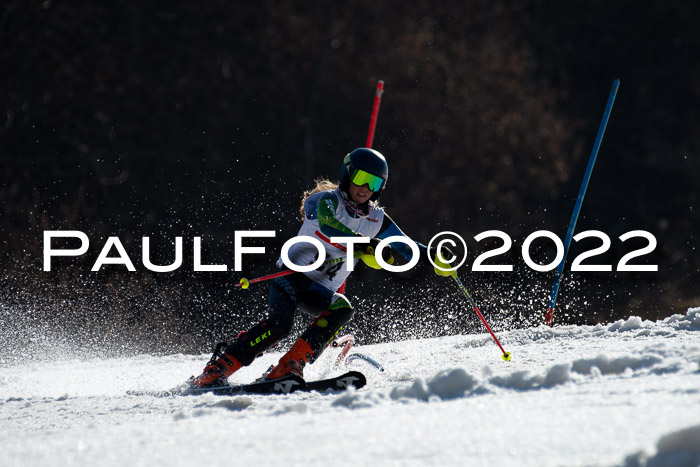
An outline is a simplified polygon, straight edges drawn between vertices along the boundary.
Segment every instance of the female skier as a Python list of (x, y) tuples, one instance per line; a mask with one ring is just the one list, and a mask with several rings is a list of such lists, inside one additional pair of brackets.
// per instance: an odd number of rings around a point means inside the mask
[[(388, 178), (388, 166), (383, 155), (369, 148), (360, 148), (351, 152), (344, 158), (339, 175), (339, 186), (323, 179), (312, 191), (305, 193), (301, 209), (304, 220), (298, 235), (319, 238), (325, 248), (327, 261), (319, 268), (310, 272), (298, 273), (275, 278), (271, 285), (268, 299), (269, 315), (246, 332), (241, 333), (234, 342), (226, 346), (222, 353), (218, 347), (201, 375), (190, 379), (189, 384), (198, 387), (210, 387), (225, 384), (228, 377), (242, 367), (250, 365), (255, 358), (291, 333), (296, 310), (300, 309), (316, 318), (281, 359), (264, 377), (270, 381), (293, 373), (302, 377), (305, 364), (314, 362), (353, 315), (354, 311), (346, 297), (338, 291), (350, 273), (343, 263), (347, 251), (343, 244), (331, 243), (330, 237), (348, 236), (355, 237), (363, 236), (378, 240), (404, 234), (377, 203)], [(298, 243), (290, 248), (289, 257), (295, 265), (313, 264), (318, 253), (315, 247), (309, 248), (308, 244)], [(409, 246), (395, 241), (390, 245), (410, 262), (413, 252)], [(454, 275), (454, 271), (445, 271), (435, 268), (436, 273), (442, 276)], [(450, 266), (436, 255), (436, 264), (446, 269)], [(426, 250), (425, 246), (416, 242), (421, 252)], [(443, 248), (443, 256), (451, 256), (450, 252)]]

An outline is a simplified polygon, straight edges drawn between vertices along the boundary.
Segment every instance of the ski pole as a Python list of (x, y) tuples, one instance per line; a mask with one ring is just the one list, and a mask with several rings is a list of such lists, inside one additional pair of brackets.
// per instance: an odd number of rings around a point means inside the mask
[(250, 284), (264, 281), (296, 273), (296, 271), (290, 269), (268, 275), (252, 279), (249, 280), (245, 278), (241, 278), (238, 284), (235, 284), (236, 287), (240, 287), (243, 289), (247, 289)]
[(503, 353), (502, 358), (505, 362), (511, 360), (511, 356), (510, 352), (506, 352), (498, 340), (496, 336), (492, 330), (479, 310), (476, 304), (459, 278), (458, 278), (456, 274), (452, 276), (455, 281), (467, 298), (469, 302), (488, 331), (491, 335), (495, 342)]
[(375, 130), (381, 99), (383, 93), (384, 81), (380, 79), (377, 83), (376, 91), (373, 106), (367, 138), (366, 143), (367, 149), (372, 147)]
[[(265, 281), (276, 278), (296, 273), (297, 271), (290, 269), (252, 279), (241, 278), (238, 284), (235, 284), (236, 287), (240, 287), (243, 289), (247, 289), (249, 285), (255, 283)], [(346, 260), (343, 258), (334, 258), (336, 259), (331, 259), (324, 262), (321, 267), (326, 266), (330, 264), (335, 264)], [(357, 258), (361, 257), (364, 253), (361, 251), (354, 251), (354, 257)]]
[(555, 272), (555, 278), (545, 318), (545, 324), (551, 326), (553, 322), (553, 314), (566, 259), (576, 224), (582, 204), (602, 140), (616, 95), (620, 83), (620, 79), (616, 79), (613, 84), (599, 129), (594, 144), (576, 202), (568, 228), (564, 243), (564, 255)]

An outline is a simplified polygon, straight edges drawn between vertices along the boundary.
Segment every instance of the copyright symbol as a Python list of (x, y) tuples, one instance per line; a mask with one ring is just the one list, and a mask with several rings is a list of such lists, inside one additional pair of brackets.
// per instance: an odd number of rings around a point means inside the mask
[[(467, 246), (465, 241), (461, 236), (454, 232), (448, 231), (443, 231), (432, 237), (428, 245), (428, 258), (431, 264), (437, 269), (444, 271), (455, 271), (465, 263), (467, 255)], [(453, 256), (443, 262), (450, 264), (450, 268), (439, 267), (434, 261), (431, 254), (433, 243), (437, 241), (436, 251), (442, 259), (446, 257), (443, 254), (443, 249), (445, 245), (456, 248), (457, 244), (453, 238), (457, 238), (463, 247), (464, 256), (456, 266), (451, 265), (458, 259), (458, 254), (453, 251)]]

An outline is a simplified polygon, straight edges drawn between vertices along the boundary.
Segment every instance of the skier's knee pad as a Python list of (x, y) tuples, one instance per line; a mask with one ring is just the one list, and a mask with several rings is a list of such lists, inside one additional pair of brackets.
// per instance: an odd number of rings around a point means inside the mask
[(328, 344), (336, 337), (344, 325), (352, 318), (354, 311), (346, 297), (341, 294), (335, 293), (328, 309), (319, 315), (312, 325), (301, 335), (309, 343), (313, 350), (316, 357), (320, 355)]
[(339, 293), (335, 293), (332, 298), (331, 303), (328, 310), (334, 316), (334, 320), (337, 320), (341, 326), (346, 323), (351, 319), (354, 314), (354, 310), (348, 299), (344, 295)]

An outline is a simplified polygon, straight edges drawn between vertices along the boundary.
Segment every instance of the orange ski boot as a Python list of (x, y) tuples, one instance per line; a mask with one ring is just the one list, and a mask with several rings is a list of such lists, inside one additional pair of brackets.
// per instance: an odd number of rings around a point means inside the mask
[(268, 380), (274, 380), (288, 375), (293, 374), (303, 378), (303, 367), (310, 361), (312, 361), (314, 353), (311, 347), (303, 338), (299, 338), (288, 352), (281, 358), (279, 362), (264, 378)]
[(227, 378), (232, 374), (243, 366), (241, 362), (229, 354), (225, 353), (219, 354), (219, 352), (224, 345), (218, 344), (213, 355), (200, 376), (191, 378), (189, 382), (192, 386), (202, 388), (219, 386), (227, 384)]

